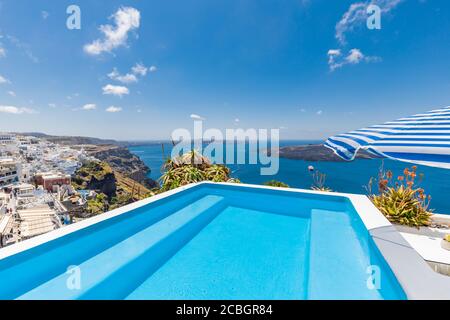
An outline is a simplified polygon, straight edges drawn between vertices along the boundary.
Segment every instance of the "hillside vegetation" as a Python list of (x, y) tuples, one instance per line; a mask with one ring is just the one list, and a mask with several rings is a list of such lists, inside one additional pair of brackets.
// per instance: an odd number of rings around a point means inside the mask
[(77, 170), (74, 176), (72, 184), (76, 190), (94, 190), (98, 194), (93, 198), (88, 200), (88, 204), (87, 211), (92, 214), (97, 214), (111, 210), (119, 207), (151, 196), (152, 192), (143, 185), (132, 179), (127, 177), (121, 173), (112, 169), (108, 163), (99, 161), (91, 161)]

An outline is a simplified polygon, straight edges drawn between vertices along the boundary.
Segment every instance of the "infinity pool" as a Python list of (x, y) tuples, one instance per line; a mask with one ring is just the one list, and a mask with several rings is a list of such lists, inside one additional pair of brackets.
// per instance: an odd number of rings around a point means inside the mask
[[(62, 233), (49, 239), (36, 239), (36, 244), (0, 260), (0, 298), (7, 299), (405, 299), (405, 294), (371, 237), (360, 216), (346, 197), (238, 186), (201, 184), (148, 203), (135, 204), (111, 214), (107, 219), (98, 217), (99, 222), (90, 219), (56, 231)], [(382, 282), (380, 286), (368, 285), (374, 266)]]

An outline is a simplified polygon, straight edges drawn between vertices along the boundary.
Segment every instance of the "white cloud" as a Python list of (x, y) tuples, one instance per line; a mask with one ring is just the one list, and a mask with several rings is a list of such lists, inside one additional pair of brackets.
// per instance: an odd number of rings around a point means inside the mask
[(133, 74), (128, 73), (124, 75), (122, 75), (118, 72), (116, 68), (114, 68), (112, 72), (108, 74), (108, 77), (112, 79), (112, 80), (116, 80), (123, 83), (127, 84), (131, 83), (136, 82), (138, 81), (137, 77)]
[(124, 95), (128, 95), (129, 94), (129, 90), (127, 87), (121, 86), (117, 86), (109, 84), (102, 88), (103, 92), (103, 94), (113, 95), (121, 97)]
[(96, 108), (96, 104), (92, 104), (92, 103), (90, 104), (85, 104), (82, 108), (83, 110), (87, 110), (87, 111), (91, 110), (95, 110)]
[(342, 54), (340, 49), (330, 49), (327, 54), (328, 56), (328, 64), (330, 68), (332, 71), (342, 66), (342, 64), (337, 62), (336, 62), (341, 55)]
[(66, 96), (66, 99), (71, 100), (74, 98), (76, 98), (80, 96), (80, 94), (78, 93), (74, 93), (71, 95)]
[[(135, 66), (132, 67), (132, 72), (137, 75), (144, 76), (147, 74), (148, 68), (144, 65), (141, 63), (136, 63)], [(151, 69), (153, 67), (152, 65)]]
[(54, 103), (49, 103), (48, 106), (52, 108), (55, 108), (56, 106), (56, 104)]
[(0, 47), (0, 58), (6, 57), (6, 50), (2, 47)]
[(10, 96), (15, 97), (16, 97), (16, 93), (13, 91), (9, 91), (7, 92)]
[(144, 77), (149, 72), (153, 72), (157, 71), (155, 66), (151, 66), (150, 68), (147, 67), (141, 63), (137, 63), (130, 69), (132, 70), (124, 75), (123, 75), (118, 72), (117, 68), (113, 68), (112, 72), (108, 74), (108, 77), (112, 79), (126, 84), (138, 82), (139, 78), (137, 77)]
[(122, 108), (120, 107), (111, 106), (107, 108), (106, 111), (106, 112), (115, 113), (122, 111)]
[(199, 121), (202, 121), (207, 120), (205, 118), (200, 116), (200, 115), (195, 114), (191, 114), (190, 117), (191, 119)]
[(0, 105), (0, 113), (19, 114), (32, 114), (36, 113), (36, 111), (32, 109), (26, 108), (21, 108), (14, 106), (10, 106)]
[(323, 111), (321, 110), (319, 110), (315, 113), (318, 115), (322, 115), (323, 113)]
[(341, 55), (341, 50), (339, 49), (331, 49), (328, 51), (328, 55), (331, 56), (337, 56)]
[(394, 9), (397, 5), (404, 0), (371, 0), (369, 1), (353, 3), (344, 14), (341, 19), (336, 25), (335, 29), (336, 31), (335, 36), (338, 41), (341, 45), (346, 45), (346, 33), (353, 31), (356, 28), (361, 26), (365, 24), (368, 16), (367, 11), (366, 13), (367, 8), (370, 4), (374, 4), (380, 7), (382, 14), (387, 13)]
[(84, 51), (89, 54), (94, 55), (98, 55), (104, 52), (109, 52), (118, 47), (127, 45), (128, 33), (133, 30), (139, 28), (140, 24), (140, 13), (137, 9), (130, 7), (120, 7), (118, 11), (111, 16), (110, 19), (114, 19), (114, 25), (101, 25), (99, 29), (103, 34), (103, 38), (96, 40), (91, 43), (84, 46)]
[(347, 61), (352, 64), (358, 64), (364, 57), (364, 56), (360, 50), (355, 48), (349, 51), (349, 55), (345, 58), (346, 60)]
[(306, 110), (305, 108), (301, 108), (300, 110), (303, 114), (304, 112), (305, 114)]
[(45, 11), (41, 11), (41, 17), (45, 20), (49, 17), (49, 13), (48, 12), (44, 10)]
[(0, 75), (0, 84), (3, 84), (10, 83), (10, 81), (4, 77)]
[(235, 118), (234, 121), (235, 123), (239, 123), (240, 121), (240, 119), (239, 118)]
[(6, 35), (6, 39), (17, 48), (23, 52), (31, 61), (35, 63), (39, 63), (39, 59), (34, 55), (29, 44), (23, 42), (19, 39), (11, 35)]
[(382, 58), (374, 56), (365, 56), (360, 49), (354, 48), (349, 50), (348, 54), (344, 57), (339, 49), (332, 49), (328, 51), (328, 64), (331, 72), (348, 64), (358, 64), (361, 62), (371, 63), (374, 62), (380, 62)]

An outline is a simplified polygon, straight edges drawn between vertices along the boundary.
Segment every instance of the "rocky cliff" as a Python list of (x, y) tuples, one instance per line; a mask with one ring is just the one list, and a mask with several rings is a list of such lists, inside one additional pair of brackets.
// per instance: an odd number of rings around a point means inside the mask
[(103, 162), (91, 162), (84, 165), (76, 171), (73, 180), (73, 184), (76, 189), (80, 189), (95, 190), (104, 194), (111, 198), (116, 195), (117, 188), (115, 175), (111, 167), (107, 163)]
[(150, 172), (150, 168), (137, 156), (131, 153), (126, 147), (122, 147), (111, 145), (95, 145), (86, 146), (85, 144), (84, 148), (88, 153), (90, 155), (109, 164), (114, 171), (121, 173), (121, 174), (138, 182), (149, 188), (157, 187), (157, 183), (153, 180), (147, 177), (148, 173)]
[(93, 161), (85, 164), (77, 170), (73, 177), (72, 184), (76, 190), (95, 190), (98, 194), (95, 198), (89, 199), (87, 209), (88, 213), (92, 214), (96, 214), (116, 208), (135, 201), (141, 200), (152, 195), (151, 191), (143, 185), (132, 179), (125, 176), (119, 172), (114, 170), (107, 162)]

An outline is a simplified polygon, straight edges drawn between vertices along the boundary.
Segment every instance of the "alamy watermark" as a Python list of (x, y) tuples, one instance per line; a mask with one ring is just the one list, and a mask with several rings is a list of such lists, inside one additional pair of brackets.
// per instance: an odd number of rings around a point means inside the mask
[(80, 290), (81, 288), (81, 268), (75, 265), (72, 265), (67, 268), (66, 273), (68, 276), (66, 280), (66, 287), (70, 290)]
[(366, 13), (369, 15), (366, 21), (366, 25), (369, 30), (375, 30), (373, 29), (380, 30), (381, 28), (381, 8), (378, 6), (373, 4), (369, 4), (366, 9)]
[(369, 290), (380, 290), (381, 288), (381, 271), (379, 266), (375, 265), (371, 265), (367, 267), (366, 272), (369, 276), (366, 281), (366, 285)]
[[(278, 173), (279, 167), (279, 159), (278, 155), (280, 138), (279, 129), (226, 129), (224, 134), (220, 129), (210, 128), (204, 130), (202, 120), (194, 120), (193, 135), (188, 129), (182, 128), (178, 128), (172, 132), (172, 140), (177, 142), (171, 153), (171, 157), (175, 158), (183, 154), (194, 150), (211, 160), (212, 163), (229, 165), (234, 164), (261, 164), (260, 175), (274, 175)], [(202, 160), (194, 158), (194, 162)]]
[(69, 5), (66, 10), (66, 13), (69, 15), (66, 21), (66, 27), (70, 30), (80, 30), (81, 28), (81, 10), (79, 6), (77, 5)]

